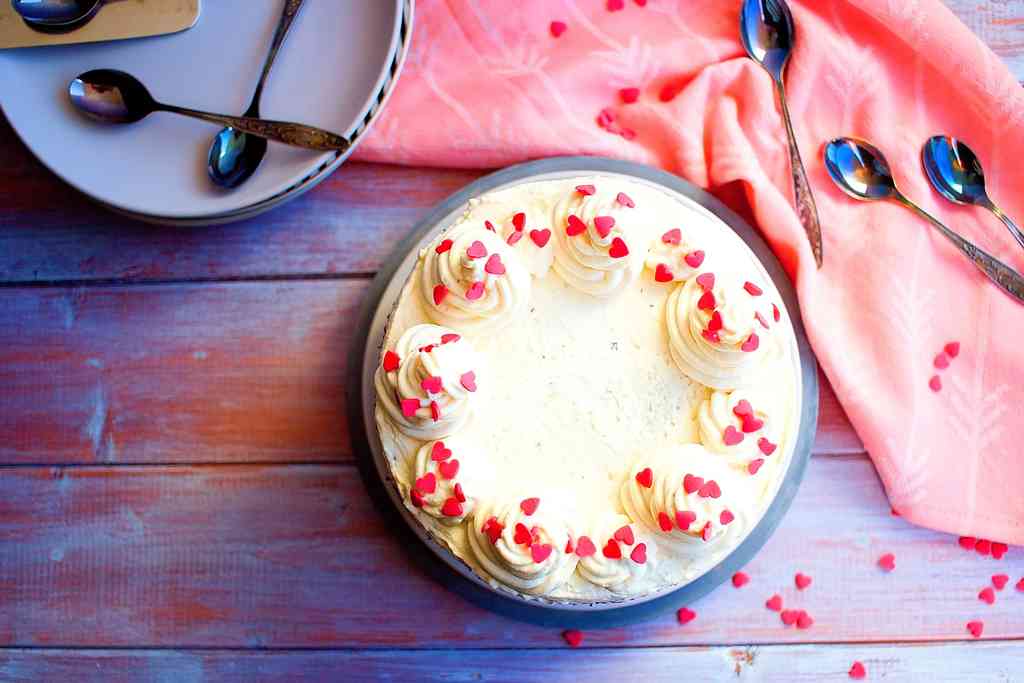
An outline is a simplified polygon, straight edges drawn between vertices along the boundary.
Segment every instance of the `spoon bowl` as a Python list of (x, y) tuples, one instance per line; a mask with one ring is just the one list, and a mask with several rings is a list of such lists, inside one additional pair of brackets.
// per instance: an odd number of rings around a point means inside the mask
[(268, 145), (266, 139), (244, 133), (232, 127), (225, 127), (214, 137), (208, 156), (207, 174), (216, 185), (229, 189), (239, 186), (252, 176), (261, 164), (266, 154)]
[(29, 24), (45, 28), (52, 28), (65, 27), (69, 25), (79, 25), (92, 17), (99, 9), (104, 0), (11, 0), (13, 9)]
[(132, 76), (124, 72), (110, 69), (99, 69), (86, 72), (71, 81), (69, 88), (69, 94), (72, 104), (88, 117), (97, 121), (111, 123), (134, 123), (144, 118), (156, 109), (156, 103), (144, 85)]
[(827, 171), (837, 186), (850, 196), (863, 201), (898, 199), (900, 195), (885, 158), (877, 148), (865, 141), (852, 138), (837, 138), (827, 143), (824, 152), (824, 158)]
[(746, 0), (741, 10), (741, 39), (745, 49), (749, 56), (764, 67), (777, 81), (781, 81), (795, 43), (795, 25), (787, 4), (778, 0)]

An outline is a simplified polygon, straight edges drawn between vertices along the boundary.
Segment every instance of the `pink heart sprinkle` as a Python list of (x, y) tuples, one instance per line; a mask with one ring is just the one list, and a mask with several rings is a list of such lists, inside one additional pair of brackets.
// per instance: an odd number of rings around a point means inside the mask
[(626, 545), (632, 545), (635, 541), (633, 530), (628, 524), (617, 529), (613, 535), (614, 539), (623, 543)]
[(796, 586), (798, 590), (803, 590), (807, 588), (812, 582), (812, 578), (802, 573), (798, 572), (795, 576), (794, 580)]
[(609, 12), (621, 11), (624, 7), (624, 0), (607, 0), (606, 7)]
[(689, 530), (690, 526), (696, 521), (696, 514), (691, 511), (677, 511), (675, 515), (675, 519), (677, 527), (684, 532)]
[(586, 231), (586, 224), (575, 215), (569, 215), (567, 222), (566, 234), (571, 237), (579, 235)]
[(639, 543), (633, 550), (630, 555), (630, 559), (637, 564), (644, 564), (646, 561), (646, 547), (645, 543)]
[(474, 371), (468, 371), (460, 376), (460, 383), (468, 392), (475, 392), (477, 389), (476, 380)]
[(453, 479), (458, 473), (460, 462), (456, 459), (451, 459), (438, 463), (438, 472), (447, 480)]
[(487, 220), (485, 220), (484, 225), (485, 223), (485, 227), (488, 231), (496, 233), (496, 229), (491, 221)]
[(446, 333), (441, 336), (441, 344), (445, 344), (457, 342), (461, 339), (460, 335), (453, 333)]
[(635, 475), (636, 481), (642, 486), (646, 488), (651, 488), (653, 483), (653, 474), (652, 469), (648, 467), (642, 470)]
[(434, 394), (441, 393), (443, 389), (442, 378), (435, 376), (428, 376), (421, 381), (421, 386), (423, 390), (430, 394)]
[(580, 630), (571, 629), (563, 631), (562, 636), (566, 643), (573, 648), (577, 648), (583, 643), (583, 634)]
[(879, 567), (888, 572), (895, 570), (895, 558), (893, 553), (886, 553), (880, 557), (877, 563)]
[(750, 416), (754, 414), (753, 408), (747, 399), (741, 399), (733, 409), (733, 413), (738, 417), (742, 418), (746, 416)]
[(450, 239), (445, 239), (435, 247), (435, 251), (438, 255), (446, 252), (450, 250), (453, 245), (453, 241)]
[(692, 268), (697, 268), (701, 266), (705, 258), (705, 252), (701, 250), (694, 250), (685, 255), (684, 259), (688, 266)]
[(718, 484), (713, 480), (708, 480), (698, 491), (698, 497), (717, 499), (721, 496), (721, 490)]
[(603, 128), (607, 128), (615, 121), (615, 112), (610, 108), (603, 108), (600, 112), (597, 118), (597, 124)]
[(531, 557), (535, 563), (541, 563), (549, 557), (553, 550), (552, 546), (549, 544), (533, 544), (531, 547)]
[(792, 625), (796, 622), (799, 617), (799, 611), (793, 610), (783, 610), (780, 614), (780, 618), (783, 623), (788, 626)]
[(658, 513), (658, 520), (659, 526), (663, 532), (671, 532), (673, 528), (672, 520), (667, 513), (662, 511)]
[(774, 304), (772, 305), (773, 311), (773, 317), (775, 322), (779, 322), (781, 318), (781, 314), (779, 308)]
[(995, 593), (992, 587), (986, 587), (979, 592), (978, 599), (990, 605), (994, 604), (995, 600)]
[(433, 472), (429, 472), (415, 480), (415, 488), (422, 493), (426, 494), (430, 494), (434, 493), (436, 489), (437, 479)]
[(629, 253), (628, 247), (622, 238), (618, 237), (613, 239), (609, 252), (609, 256), (616, 259), (626, 257)]
[(778, 612), (782, 609), (783, 603), (781, 596), (778, 594), (774, 594), (770, 599), (766, 601), (765, 605), (767, 609)]
[(677, 228), (668, 231), (662, 235), (661, 239), (663, 243), (671, 245), (680, 245), (682, 237), (681, 230)]
[(476, 239), (467, 249), (467, 255), (472, 259), (484, 258), (488, 253), (484, 244), (480, 241)]
[(942, 387), (942, 383), (940, 377), (937, 375), (933, 375), (929, 381), (928, 386), (933, 392), (937, 392), (941, 391)]
[(523, 513), (528, 516), (533, 515), (539, 507), (540, 499), (535, 497), (525, 499), (520, 503), (520, 507)]
[(756, 475), (759, 470), (764, 464), (764, 460), (759, 458), (754, 460), (753, 460), (748, 463), (747, 470), (750, 475)]
[(705, 523), (705, 524), (701, 532), (700, 536), (703, 541), (706, 542), (710, 540), (712, 536), (712, 525), (710, 521)]
[(948, 368), (950, 363), (949, 356), (944, 352), (935, 356), (933, 362), (933, 366), (937, 369), (942, 370)]
[(755, 284), (748, 281), (744, 283), (743, 287), (750, 295), (755, 297), (763, 295), (763, 290)]
[(716, 299), (712, 290), (706, 290), (701, 296), (698, 301), (697, 304), (698, 309), (705, 310), (714, 310), (716, 306)]
[(610, 233), (615, 224), (614, 218), (610, 216), (598, 216), (594, 218), (594, 223), (595, 229), (602, 238), (607, 237)]
[(399, 356), (391, 350), (385, 352), (382, 365), (385, 372), (393, 372), (399, 368), (401, 361)]
[(724, 526), (732, 522), (735, 518), (732, 512), (728, 510), (723, 510), (720, 514), (720, 524)]
[(542, 248), (547, 244), (551, 236), (551, 231), (548, 229), (541, 230), (530, 230), (530, 238), (537, 247)]
[(661, 283), (665, 283), (673, 281), (675, 277), (673, 272), (669, 269), (667, 265), (662, 263), (663, 264), (658, 264), (655, 270), (655, 281)]
[(506, 273), (506, 269), (499, 254), (493, 253), (488, 259), (485, 265), (485, 272), (498, 276), (502, 275)]
[(406, 418), (410, 418), (416, 415), (417, 412), (421, 407), (419, 399), (401, 399), (401, 411)]
[(680, 625), (684, 625), (694, 620), (698, 614), (692, 610), (683, 606), (677, 612), (677, 620)]
[(744, 440), (744, 434), (738, 430), (732, 425), (726, 427), (723, 433), (723, 443), (727, 446), (736, 446)]
[(512, 220), (513, 226), (515, 231), (520, 232), (524, 231), (526, 220), (526, 216), (524, 212), (519, 212), (513, 215)]
[(758, 441), (758, 445), (759, 449), (764, 455), (769, 456), (776, 450), (777, 446), (764, 437), (760, 437)]
[(801, 610), (796, 622), (797, 628), (802, 629), (807, 629), (811, 627), (814, 622), (810, 615), (805, 612)]
[(751, 333), (745, 342), (741, 346), (741, 351), (749, 353), (757, 351), (759, 347), (759, 339), (756, 333)]
[(433, 444), (431, 451), (431, 461), (440, 462), (446, 460), (452, 456), (452, 450), (445, 447), (443, 441), (438, 441)]
[(755, 318), (764, 329), (769, 329), (769, 325), (760, 312), (755, 312)]
[(992, 575), (991, 580), (995, 588), (1000, 591), (1004, 589), (1009, 580), (1009, 576), (1005, 574)]
[(683, 481), (683, 488), (685, 493), (688, 494), (694, 493), (700, 489), (704, 482), (703, 478), (689, 474), (685, 474)]
[(624, 207), (631, 208), (635, 208), (635, 203), (629, 196), (622, 192), (619, 192), (616, 197), (617, 203)]
[(742, 431), (745, 433), (753, 433), (758, 431), (764, 426), (764, 421), (757, 418), (752, 415), (747, 415), (743, 417), (742, 424)]
[(705, 290), (713, 290), (715, 283), (715, 275), (709, 272), (700, 274), (696, 279), (696, 283)]
[(551, 21), (549, 29), (552, 37), (557, 38), (561, 36), (567, 29), (566, 23), (561, 21)]
[(735, 588), (740, 588), (748, 583), (749, 583), (750, 579), (748, 575), (743, 572), (736, 572), (732, 577), (732, 583)]
[(1015, 584), (1015, 588), (1017, 591), (1024, 592), (1024, 577), (1023, 577)]
[(440, 306), (444, 299), (448, 295), (448, 290), (446, 286), (442, 284), (439, 284), (434, 287), (433, 292), (433, 299), (435, 306)]
[(960, 342), (950, 342), (945, 345), (944, 348), (945, 353), (951, 358), (956, 358), (960, 351)]
[(590, 196), (595, 194), (596, 190), (595, 186), (592, 184), (587, 184), (581, 185), (575, 187), (576, 192), (584, 196)]
[(848, 676), (852, 679), (861, 679), (865, 678), (866, 674), (866, 670), (863, 664), (859, 661), (855, 661), (848, 672)]
[(506, 241), (509, 246), (513, 246), (521, 240), (524, 233), (519, 231), (514, 231), (510, 233)]
[(980, 620), (976, 620), (967, 623), (967, 629), (973, 637), (978, 638), (982, 635), (984, 627), (984, 623)]
[(465, 297), (467, 300), (472, 301), (478, 300), (483, 297), (485, 289), (484, 283), (480, 281), (477, 281), (472, 283), (472, 284), (466, 292)]
[(584, 558), (595, 554), (596, 548), (592, 541), (586, 536), (581, 536), (577, 541), (575, 550), (577, 557)]

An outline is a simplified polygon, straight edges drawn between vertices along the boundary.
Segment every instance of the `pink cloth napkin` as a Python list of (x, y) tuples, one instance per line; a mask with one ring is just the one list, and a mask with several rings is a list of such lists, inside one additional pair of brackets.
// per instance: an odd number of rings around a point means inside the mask
[[(841, 194), (825, 176), (822, 143), (844, 133), (873, 140), (885, 153), (906, 194), (990, 252), (1024, 271), (1024, 253), (994, 217), (979, 209), (952, 207), (930, 190), (920, 164), (920, 149), (930, 134), (950, 133), (972, 144), (986, 168), (992, 196), (1011, 216), (1024, 217), (1024, 91), (1005, 67), (939, 0), (791, 0), (800, 42), (788, 72), (790, 105), (823, 225), (825, 266), (818, 272), (794, 210), (784, 129), (768, 75), (744, 56), (738, 37), (739, 0), (420, 0), (410, 57), (389, 107), (358, 153), (359, 159), (447, 167), (495, 167), (546, 156), (570, 154), (605, 155), (661, 166), (704, 188), (741, 187), (763, 233), (795, 282), (812, 345), (840, 400), (877, 467), (894, 508), (908, 520), (937, 530), (1024, 545), (1024, 308), (999, 291), (925, 222), (895, 205), (857, 203)], [(638, 87), (638, 101), (626, 104), (619, 91)]]

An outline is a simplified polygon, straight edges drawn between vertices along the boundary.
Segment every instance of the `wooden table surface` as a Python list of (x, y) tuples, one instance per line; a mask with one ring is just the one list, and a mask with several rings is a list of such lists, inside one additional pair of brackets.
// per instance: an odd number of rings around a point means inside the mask
[[(628, 627), (586, 631), (582, 650), (567, 649), (557, 627), (540, 627), (490, 613), (441, 587), (372, 503), (356, 469), (345, 418), (344, 376), (359, 351), (351, 347), (352, 323), (371, 278), (396, 241), (434, 204), (483, 172), (417, 169), (353, 163), (289, 206), (239, 224), (206, 229), (159, 228), (113, 216), (66, 188), (35, 160), (0, 120), (0, 681), (163, 680), (504, 680), (703, 680), (737, 676), (763, 680), (843, 680), (854, 659), (865, 663), (870, 680), (1024, 680), (1024, 594), (1013, 587), (1024, 574), (1024, 551), (1014, 548), (1000, 561), (963, 550), (953, 537), (912, 527), (891, 513), (873, 467), (825, 381), (820, 426), (807, 478), (784, 524), (746, 570), (752, 582), (738, 590), (728, 585), (691, 607), (699, 616), (682, 627), (671, 616)], [(950, 0), (949, 4), (1024, 78), (1024, 0)], [(807, 631), (785, 626), (763, 604), (775, 592), (815, 619)], [(991, 607), (976, 596), (997, 572), (1011, 577)], [(883, 573), (875, 561), (886, 552), (895, 553), (897, 570)], [(984, 619), (983, 643), (970, 638), (965, 623)], [(792, 587), (797, 570), (815, 579), (805, 592)]]

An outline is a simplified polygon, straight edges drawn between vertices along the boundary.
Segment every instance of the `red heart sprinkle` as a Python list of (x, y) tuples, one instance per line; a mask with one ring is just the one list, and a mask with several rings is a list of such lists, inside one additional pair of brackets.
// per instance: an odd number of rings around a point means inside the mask
[(802, 590), (806, 589), (812, 582), (812, 578), (802, 573), (798, 572), (795, 576), (794, 580), (796, 585), (797, 589)]
[(434, 493), (436, 489), (437, 479), (433, 472), (428, 472), (415, 481), (415, 488), (425, 494), (430, 494)]
[(385, 352), (383, 360), (383, 368), (385, 372), (391, 372), (397, 370), (400, 365), (400, 357), (391, 350)]
[(439, 306), (447, 295), (448, 294), (448, 290), (446, 286), (442, 284), (439, 284), (434, 287), (433, 294), (433, 299), (435, 306)]
[(418, 351), (421, 353), (430, 353), (433, 349), (436, 346), (433, 344), (429, 344), (419, 348)]
[(596, 193), (596, 187), (592, 184), (586, 184), (584, 185), (580, 185), (575, 188), (576, 192), (584, 196), (590, 196)]
[(713, 480), (709, 480), (698, 490), (698, 496), (700, 497), (718, 499), (721, 495), (721, 490), (718, 484)]
[(1015, 585), (1016, 590), (1023, 592), (1024, 592), (1024, 577), (1022, 577)]
[(690, 527), (696, 520), (696, 514), (691, 511), (677, 511), (675, 514), (676, 523), (678, 528), (683, 531), (688, 531)]
[(759, 347), (759, 339), (756, 333), (751, 333), (747, 340), (743, 343), (741, 347), (741, 351), (749, 353), (756, 351)]
[(573, 648), (577, 648), (583, 643), (583, 634), (581, 631), (574, 629), (571, 629), (563, 631), (562, 636), (566, 643)]
[(609, 252), (609, 256), (616, 259), (628, 256), (629, 250), (623, 238), (617, 237), (613, 239)]
[(630, 555), (630, 559), (637, 564), (644, 564), (646, 561), (646, 547), (645, 543), (639, 543), (633, 550)]
[(780, 618), (783, 623), (788, 626), (793, 625), (798, 620), (799, 616), (799, 611), (793, 610), (783, 610), (780, 614)]
[[(724, 325), (722, 317), (720, 312), (716, 310), (712, 314), (709, 320), (707, 330), (710, 332), (716, 333), (723, 329)], [(703, 296), (707, 296), (713, 293), (709, 291)]]
[(720, 513), (720, 524), (724, 526), (732, 522), (735, 518), (732, 512), (726, 509)]
[(762, 428), (764, 424), (763, 420), (758, 419), (752, 415), (748, 415), (743, 417), (742, 426), (742, 431), (745, 433), (753, 433), (758, 431)]
[(485, 265), (485, 272), (498, 276), (502, 275), (506, 273), (506, 269), (499, 254), (493, 253), (488, 259)]
[(998, 560), (1002, 558), (1004, 554), (1008, 551), (1008, 547), (1006, 544), (999, 542), (993, 542), (991, 546), (991, 551), (993, 558)]
[(401, 408), (403, 415), (407, 418), (414, 417), (421, 406), (419, 399), (401, 399)]
[(472, 301), (478, 300), (483, 297), (485, 290), (485, 284), (481, 281), (477, 281), (472, 283), (472, 284), (466, 292), (465, 297), (467, 300)]
[(642, 486), (646, 488), (651, 488), (653, 483), (653, 471), (649, 467), (642, 470), (635, 475), (636, 481)]
[(974, 550), (976, 543), (976, 539), (973, 537), (966, 536), (962, 536), (958, 538), (958, 543), (964, 550)]
[(466, 497), (462, 488), (461, 483), (456, 483), (453, 489), (454, 497), (460, 502), (466, 502)]
[(982, 601), (990, 605), (994, 604), (995, 600), (995, 595), (994, 591), (992, 587), (987, 587), (979, 591), (978, 598)]
[(950, 342), (945, 345), (944, 348), (945, 353), (951, 358), (956, 358), (960, 351), (960, 342)]
[(685, 255), (684, 259), (688, 266), (692, 268), (698, 268), (704, 262), (705, 256), (705, 252), (701, 250), (694, 250)]
[(752, 416), (754, 412), (752, 407), (748, 400), (742, 398), (733, 409), (733, 413), (738, 417), (742, 418), (746, 416)]
[(442, 441), (438, 441), (434, 443), (431, 452), (431, 459), (436, 462), (447, 460), (452, 454), (451, 449), (446, 448)]
[(780, 611), (782, 607), (783, 603), (781, 596), (778, 594), (774, 594), (770, 599), (766, 601), (765, 605), (767, 609), (774, 611)]
[(522, 523), (517, 523), (514, 529), (514, 534), (513, 539), (516, 544), (523, 545), (530, 545), (533, 541), (532, 535), (527, 527)]
[(467, 255), (472, 259), (484, 258), (488, 253), (486, 247), (481, 241), (478, 240), (473, 242), (467, 249)]
[(973, 637), (978, 638), (982, 635), (984, 627), (984, 623), (980, 620), (976, 620), (967, 623), (967, 629)]
[(769, 456), (776, 450), (777, 446), (764, 437), (760, 437), (758, 441), (758, 446), (760, 450), (764, 455)]
[(442, 379), (441, 377), (433, 376), (428, 376), (421, 381), (421, 387), (427, 392), (431, 394), (435, 394), (439, 393), (443, 390)]
[(519, 232), (523, 231), (525, 227), (526, 216), (524, 212), (519, 212), (513, 215), (512, 220), (513, 226), (515, 231)]
[(492, 545), (496, 544), (504, 529), (504, 526), (492, 515), (485, 523), (481, 532), (487, 535), (492, 544)]
[(509, 246), (513, 246), (521, 240), (524, 233), (518, 231), (514, 231), (510, 233), (506, 241)]
[(798, 629), (807, 629), (811, 627), (814, 622), (810, 615), (805, 612), (801, 610), (796, 623)]
[(673, 245), (680, 245), (682, 237), (681, 230), (677, 228), (678, 229), (671, 229), (662, 235), (661, 239), (663, 243)]
[(684, 625), (694, 620), (697, 615), (692, 609), (684, 607), (677, 610), (677, 620), (680, 625)]
[(454, 497), (448, 497), (445, 501), (441, 509), (442, 514), (449, 517), (457, 517), (463, 514), (463, 504)]
[(666, 283), (674, 280), (674, 273), (670, 270), (666, 264), (658, 264), (655, 270), (655, 281), (661, 283)]
[(736, 572), (732, 577), (732, 583), (734, 587), (739, 588), (749, 583), (750, 579), (748, 575), (743, 572)]
[(612, 559), (620, 559), (622, 556), (620, 548), (614, 539), (609, 539), (608, 541), (602, 550), (602, 554), (607, 558)]
[(863, 664), (859, 661), (854, 661), (848, 673), (849, 677), (852, 679), (861, 679), (865, 678), (866, 674), (866, 670)]
[(1009, 580), (1009, 576), (1005, 574), (992, 575), (991, 580), (996, 589), (1000, 591), (1004, 589)]
[(633, 531), (631, 527), (627, 525), (621, 527), (613, 533), (613, 538), (627, 545), (633, 545), (635, 539)]
[(712, 343), (720, 343), (720, 337), (717, 331), (713, 331), (708, 329), (706, 329), (701, 332), (703, 338), (707, 340)]
[(942, 388), (941, 378), (937, 375), (933, 375), (929, 381), (929, 388), (934, 392), (939, 392)]
[(441, 336), (441, 343), (444, 344), (453, 343), (458, 341), (461, 339), (460, 335), (453, 333), (446, 333)]
[(700, 489), (704, 482), (703, 478), (689, 474), (685, 474), (683, 481), (683, 489), (686, 494), (690, 494)]
[(541, 563), (551, 555), (553, 549), (550, 544), (534, 544), (530, 547), (532, 560), (536, 563)]
[(621, 101), (625, 104), (635, 103), (639, 99), (640, 92), (639, 88), (633, 87), (623, 88), (619, 90), (619, 94)]
[(573, 543), (571, 538), (569, 538), (564, 549), (564, 554), (572, 554), (574, 551)]
[(976, 542), (975, 549), (976, 552), (982, 555), (988, 555), (991, 550), (991, 542), (985, 539), (980, 539)]
[(744, 440), (744, 434), (740, 431), (736, 429), (732, 424), (726, 427), (723, 433), (723, 443), (727, 446), (736, 446)]
[(566, 23), (561, 21), (551, 21), (549, 29), (552, 37), (557, 38), (561, 36), (567, 29)]
[(606, 108), (601, 110), (597, 118), (598, 125), (603, 128), (607, 128), (614, 122), (615, 116), (614, 111), (610, 108)]
[(613, 12), (621, 10), (624, 8), (624, 0), (607, 0), (606, 8), (609, 12)]
[(886, 553), (880, 557), (877, 563), (879, 567), (888, 572), (895, 570), (895, 558), (893, 553)]
[(523, 513), (528, 516), (533, 515), (539, 507), (540, 501), (539, 497), (533, 497), (522, 500), (520, 504), (520, 507)]
[(943, 352), (935, 356), (933, 362), (933, 366), (937, 369), (943, 370), (949, 367), (950, 361), (948, 355)]
[(571, 237), (581, 234), (586, 231), (586, 224), (575, 215), (569, 215), (567, 222), (566, 234)]
[(760, 312), (755, 312), (755, 318), (764, 329), (769, 329), (769, 325)]
[(662, 511), (658, 513), (658, 520), (659, 526), (663, 532), (671, 532), (673, 528), (672, 521), (668, 514)]
[(635, 203), (629, 196), (622, 192), (619, 192), (616, 197), (617, 203), (624, 207), (631, 208), (635, 208)]
[(715, 280), (715, 275), (709, 272), (700, 274), (696, 279), (697, 284), (705, 290), (711, 290), (714, 288)]
[(758, 459), (753, 460), (748, 463), (747, 470), (750, 475), (756, 475), (757, 473), (764, 463), (763, 459), (758, 458)]
[(755, 297), (763, 295), (763, 290), (755, 284), (748, 281), (743, 284), (744, 289), (751, 295)]
[(438, 471), (445, 479), (450, 480), (456, 476), (459, 468), (459, 460), (455, 459), (443, 461), (438, 464)]
[(607, 237), (615, 224), (614, 218), (609, 216), (598, 216), (594, 218), (594, 223), (595, 229), (602, 238)]
[[(699, 299), (697, 305), (698, 309), (705, 310), (714, 310), (716, 306), (716, 299), (712, 290), (706, 290)], [(710, 331), (718, 331), (713, 329), (709, 326)]]
[(453, 240), (449, 239), (446, 239), (441, 242), (435, 247), (435, 251), (438, 255), (446, 252), (450, 250), (453, 245)]
[(591, 540), (586, 536), (581, 536), (577, 541), (575, 551), (578, 557), (583, 558), (593, 555), (596, 551), (596, 548)]
[(420, 508), (424, 507), (425, 502), (421, 493), (414, 488), (410, 490), (410, 498), (412, 503), (415, 507)]
[(474, 371), (468, 371), (460, 376), (460, 383), (468, 392), (475, 392), (477, 389), (476, 380)]
[(551, 231), (547, 228), (542, 230), (530, 230), (530, 237), (531, 239), (537, 247), (542, 248), (547, 244), (551, 236)]
[(773, 311), (773, 317), (775, 322), (779, 322), (781, 317), (780, 309), (774, 304), (772, 305)]
[(431, 417), (434, 422), (439, 422), (441, 415), (440, 407), (436, 401), (431, 401), (429, 407), (430, 407)]
[(485, 220), (485, 228), (490, 231), (496, 233), (496, 229), (491, 221), (487, 220)]

